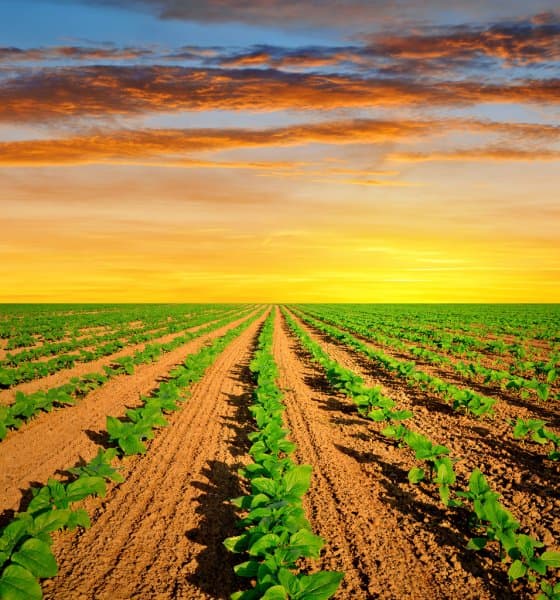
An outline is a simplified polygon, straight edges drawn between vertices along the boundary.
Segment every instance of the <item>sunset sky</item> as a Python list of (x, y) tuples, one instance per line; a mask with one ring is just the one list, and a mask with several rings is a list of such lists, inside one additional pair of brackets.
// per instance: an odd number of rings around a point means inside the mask
[(560, 13), (557, 0), (487, 2), (480, 0), (312, 0), (145, 0), (0, 0), (0, 302), (160, 301), (185, 302), (243, 301), (484, 302), (560, 302)]

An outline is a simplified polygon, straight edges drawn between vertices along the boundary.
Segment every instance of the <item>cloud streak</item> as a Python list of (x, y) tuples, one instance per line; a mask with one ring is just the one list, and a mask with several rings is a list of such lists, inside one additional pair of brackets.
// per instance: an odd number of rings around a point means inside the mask
[(507, 161), (556, 161), (560, 160), (560, 150), (542, 148), (532, 149), (523, 149), (514, 147), (500, 146), (489, 146), (485, 147), (455, 150), (446, 152), (407, 152), (391, 153), (387, 158), (399, 162), (412, 162), (465, 161), (479, 161), (483, 162), (492, 161), (506, 162)]
[(56, 46), (51, 47), (26, 48), (12, 47), (0, 47), (0, 62), (36, 62), (60, 60), (101, 61), (110, 60), (129, 61), (158, 56), (154, 51), (148, 48), (134, 47), (125, 47), (121, 48), (111, 47)]
[[(279, 27), (293, 27), (312, 26), (362, 30), (366, 26), (382, 26), (400, 19), (414, 20), (437, 17), (440, 13), (451, 12), (469, 19), (475, 16), (491, 17), (501, 12), (510, 17), (524, 17), (528, 3), (524, 0), (509, 0), (506, 10), (498, 10), (485, 0), (431, 0), (428, 6), (419, 7), (417, 0), (401, 0), (397, 5), (391, 0), (331, 0), (313, 1), (291, 0), (206, 0), (202, 2), (193, 2), (182, 0), (96, 0), (88, 3), (150, 12), (163, 19), (174, 19), (207, 23), (241, 23)], [(551, 0), (533, 0), (531, 9), (541, 12), (550, 10)]]
[[(407, 142), (428, 138), (454, 130), (496, 135), (515, 140), (550, 144), (560, 140), (560, 126), (544, 124), (510, 124), (462, 119), (436, 120), (388, 120), (355, 119), (266, 129), (151, 129), (98, 132), (66, 138), (9, 142), (0, 143), (0, 166), (32, 166), (113, 163), (148, 164), (187, 167), (215, 167), (224, 168), (287, 169), (304, 166), (302, 162), (273, 163), (265, 161), (231, 162), (206, 161), (191, 157), (195, 153), (262, 147), (280, 147), (313, 144), (384, 144), (390, 142)], [(431, 160), (470, 158), (486, 155), (491, 158), (523, 157), (523, 160), (554, 158), (556, 150), (542, 148), (523, 150), (494, 147), (481, 150), (468, 150), (449, 154), (435, 153), (403, 153), (390, 155), (395, 160), (413, 162)], [(341, 175), (354, 175), (354, 170), (341, 167), (328, 167), (331, 173)]]
[(488, 83), (473, 81), (445, 82), (419, 82), (411, 79), (393, 80), (337, 74), (332, 75), (289, 73), (273, 70), (248, 69), (244, 70), (208, 69), (165, 66), (104, 66), (47, 68), (6, 78), (0, 82), (0, 122), (39, 121), (72, 117), (106, 117), (147, 113), (171, 113), (180, 111), (229, 110), (259, 111), (298, 110), (328, 110), (342, 108), (361, 108), (435, 105), (440, 106), (470, 106), (480, 103), (511, 103), (560, 104), (560, 79), (538, 80), (515, 80), (510, 82)]

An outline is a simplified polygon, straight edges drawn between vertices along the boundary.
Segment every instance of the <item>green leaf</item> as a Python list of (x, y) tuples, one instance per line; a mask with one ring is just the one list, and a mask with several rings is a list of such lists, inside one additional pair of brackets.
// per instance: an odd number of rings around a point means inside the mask
[(467, 549), (477, 551), (482, 549), (486, 546), (487, 542), (487, 538), (476, 537), (471, 539), (470, 539), (466, 547)]
[(277, 547), (280, 545), (280, 538), (276, 534), (268, 533), (261, 537), (248, 548), (248, 553), (253, 556), (264, 556), (268, 551)]
[(89, 528), (91, 525), (90, 519), (88, 513), (83, 509), (79, 509), (72, 512), (68, 521), (67, 525), (68, 529), (73, 530), (79, 526), (83, 527), (85, 529)]
[(440, 484), (439, 487), (439, 492), (442, 502), (445, 506), (449, 506), (450, 494), (450, 488), (448, 484)]
[(277, 496), (278, 492), (278, 485), (273, 479), (262, 477), (257, 477), (251, 481), (251, 484), (253, 492), (256, 493), (266, 494), (268, 497), (273, 498)]
[(247, 546), (248, 534), (243, 534), (238, 536), (233, 536), (225, 539), (223, 543), (226, 548), (231, 552), (237, 553), (242, 552), (246, 549)]
[(106, 485), (104, 479), (101, 477), (87, 476), (83, 476), (75, 481), (67, 485), (66, 491), (67, 493), (68, 501), (73, 503), (92, 495), (104, 496), (106, 492)]
[(1, 530), (0, 541), (0, 550), (10, 555), (15, 547), (23, 537), (27, 535), (29, 525), (32, 520), (28, 515), (26, 519), (20, 518), (15, 520), (10, 523)]
[(58, 573), (57, 564), (49, 546), (44, 542), (36, 538), (30, 538), (23, 543), (18, 551), (11, 556), (11, 561), (24, 567), (37, 578), (44, 578), (53, 577)]
[(257, 576), (258, 571), (260, 563), (255, 560), (250, 560), (239, 564), (234, 567), (234, 571), (238, 577), (252, 578)]
[(144, 454), (147, 449), (138, 436), (134, 435), (130, 435), (118, 439), (118, 443), (119, 447), (123, 450), (124, 454), (128, 456), (136, 454)]
[(289, 494), (301, 497), (306, 493), (310, 486), (312, 467), (311, 465), (299, 465), (288, 471), (285, 477), (286, 489)]
[(278, 580), (282, 586), (286, 589), (288, 593), (290, 598), (299, 597), (300, 587), (300, 582), (297, 576), (293, 574), (290, 570), (285, 568), (280, 568), (277, 575)]
[(41, 600), (43, 596), (41, 588), (35, 577), (26, 569), (18, 565), (10, 565), (5, 569), (0, 577), (0, 597), (3, 600)]
[(299, 530), (290, 537), (290, 543), (287, 552), (288, 556), (287, 557), (289, 561), (296, 560), (300, 557), (308, 557), (319, 558), (320, 551), (324, 544), (324, 540), (307, 529), (304, 528)]
[(343, 572), (334, 572), (323, 571), (307, 576), (300, 577), (300, 585), (302, 589), (302, 594), (298, 596), (298, 600), (325, 600), (331, 597), (337, 590), (344, 576)]
[(410, 483), (415, 484), (416, 484), (424, 479), (425, 475), (425, 473), (423, 469), (418, 467), (413, 467), (408, 473), (408, 478)]
[(515, 560), (510, 567), (508, 571), (508, 576), (511, 581), (525, 576), (527, 572), (527, 567), (519, 560)]
[(288, 595), (286, 589), (281, 585), (276, 585), (267, 589), (263, 597), (262, 595), (262, 600), (288, 600)]
[(35, 535), (49, 533), (61, 529), (65, 527), (69, 519), (71, 510), (66, 509), (54, 509), (35, 517), (33, 523), (33, 530)]
[(545, 551), (539, 558), (545, 563), (548, 568), (560, 568), (560, 552), (554, 551)]

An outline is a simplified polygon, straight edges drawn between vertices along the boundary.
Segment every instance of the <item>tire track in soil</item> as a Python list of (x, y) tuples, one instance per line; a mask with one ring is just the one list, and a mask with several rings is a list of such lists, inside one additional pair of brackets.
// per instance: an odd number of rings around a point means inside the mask
[(497, 418), (483, 420), (456, 410), (432, 394), (409, 386), (401, 379), (386, 372), (365, 356), (322, 333), (292, 314), (298, 324), (338, 362), (362, 377), (368, 386), (381, 385), (383, 392), (397, 402), (399, 408), (413, 411), (415, 428), (435, 441), (450, 448), (452, 456), (461, 458), (454, 468), (464, 488), (471, 473), (475, 468), (480, 468), (485, 474), (493, 489), (500, 493), (505, 506), (521, 519), (523, 527), (553, 549), (557, 547), (560, 536), (560, 500), (556, 493), (560, 480), (558, 464), (545, 458), (549, 449), (528, 441), (513, 439), (507, 419), (526, 418), (532, 416), (523, 409), (514, 407), (504, 402), (497, 403), (495, 407)]
[[(352, 403), (336, 393), (329, 393), (327, 382), (291, 333), (283, 318), (277, 318), (273, 351), (280, 370), (280, 386), (285, 392), (286, 422), (297, 445), (297, 462), (313, 464), (312, 487), (304, 499), (313, 530), (327, 541), (318, 568), (345, 571), (346, 575), (336, 596), (337, 600), (372, 599), (444, 599), (463, 600), (512, 598), (503, 578), (479, 564), (477, 558), (464, 560), (466, 538), (457, 532), (448, 520), (446, 511), (420, 501), (406, 490), (408, 466), (405, 453), (391, 446), (371, 429), (370, 423), (358, 416)], [(406, 486), (401, 489), (399, 482), (405, 480)]]
[(41, 413), (18, 430), (11, 433), (0, 445), (0, 525), (12, 518), (14, 511), (19, 510), (30, 499), (29, 486), (36, 484), (43, 484), (58, 471), (74, 465), (82, 458), (87, 461), (95, 456), (103, 439), (98, 432), (105, 430), (106, 415), (121, 416), (127, 409), (140, 405), (140, 395), (147, 395), (157, 386), (157, 382), (173, 368), (184, 361), (186, 356), (195, 352), (206, 342), (220, 336), (250, 316), (246, 316), (218, 329), (195, 339), (164, 355), (158, 362), (140, 365), (133, 375), (119, 375), (109, 380), (106, 384), (91, 392), (75, 405), (48, 413)]
[(240, 585), (232, 569), (240, 558), (230, 554), (223, 545), (224, 538), (236, 533), (235, 522), (237, 518), (228, 500), (241, 494), (237, 469), (249, 461), (247, 436), (250, 417), (247, 409), (253, 388), (248, 367), (256, 346), (256, 335), (265, 317), (261, 317), (226, 348), (209, 369), (203, 379), (192, 387), (192, 394), (182, 409), (169, 418), (170, 426), (161, 430), (150, 444), (147, 455), (126, 460), (126, 482), (113, 488), (104, 500), (93, 498), (85, 502), (89, 513), (96, 506), (91, 529), (73, 533), (66, 532), (57, 535), (54, 548), (59, 564), (59, 576), (42, 584), (46, 600), (65, 598), (105, 600), (135, 599), (226, 599)]

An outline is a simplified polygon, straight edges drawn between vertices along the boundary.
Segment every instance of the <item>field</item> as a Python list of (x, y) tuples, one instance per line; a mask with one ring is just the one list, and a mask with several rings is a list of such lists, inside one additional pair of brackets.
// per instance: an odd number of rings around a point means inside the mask
[(236, 598), (445, 599), (560, 598), (560, 305), (386, 305), (348, 304), (252, 305), (248, 304), (92, 305), (0, 305), (0, 599), (5, 600), (38, 598), (83, 600)]

